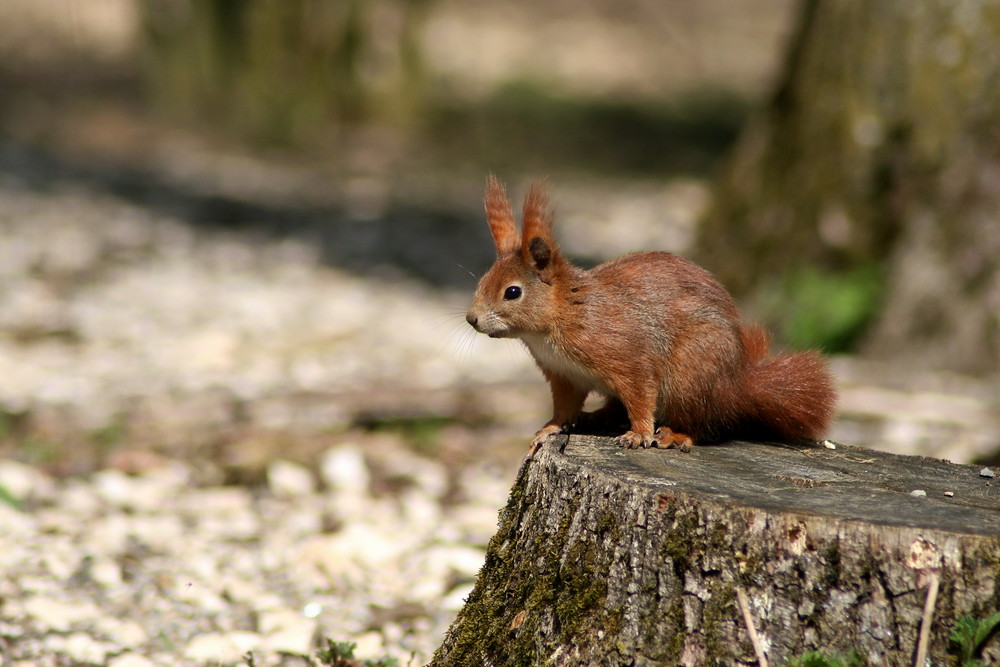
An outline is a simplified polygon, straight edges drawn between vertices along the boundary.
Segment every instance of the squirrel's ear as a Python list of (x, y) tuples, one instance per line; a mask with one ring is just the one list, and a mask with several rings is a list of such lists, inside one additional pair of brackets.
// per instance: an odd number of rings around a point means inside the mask
[(552, 236), (552, 216), (549, 204), (547, 188), (545, 182), (535, 182), (530, 187), (524, 202), (522, 229), (522, 254), (535, 268), (544, 282), (550, 282), (552, 274), (553, 264), (556, 260), (558, 251)]
[(516, 250), (520, 242), (511, 206), (504, 185), (495, 175), (490, 174), (487, 179), (484, 201), (488, 222), (498, 255), (502, 255)]

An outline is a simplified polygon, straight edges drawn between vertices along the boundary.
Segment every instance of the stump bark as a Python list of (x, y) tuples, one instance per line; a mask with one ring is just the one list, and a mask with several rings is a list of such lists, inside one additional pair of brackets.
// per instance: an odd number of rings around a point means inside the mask
[[(1000, 480), (980, 476), (980, 468), (843, 446), (836, 448), (740, 443), (698, 447), (690, 454), (673, 450), (623, 451), (606, 438), (576, 435), (551, 443), (520, 470), (475, 587), (435, 656), (432, 665), (652, 665), (758, 664), (760, 655), (777, 665), (816, 649), (830, 656), (856, 654), (868, 665), (911, 665), (921, 650), (936, 664), (952, 664), (947, 639), (957, 618), (970, 614), (980, 619), (1000, 609)], [(995, 638), (984, 649), (985, 664), (1000, 664), (1000, 641)]]

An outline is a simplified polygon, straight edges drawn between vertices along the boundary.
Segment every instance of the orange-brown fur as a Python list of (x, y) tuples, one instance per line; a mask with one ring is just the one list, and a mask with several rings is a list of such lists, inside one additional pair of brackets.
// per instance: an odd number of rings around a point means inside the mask
[(832, 417), (837, 396), (823, 357), (814, 352), (770, 356), (768, 335), (761, 327), (743, 324), (732, 298), (707, 270), (668, 252), (645, 252), (623, 256), (585, 271), (563, 258), (552, 236), (552, 219), (543, 185), (533, 184), (526, 196), (520, 233), (502, 183), (490, 176), (485, 199), (488, 220), (497, 250), (497, 260), (480, 282), (466, 319), (478, 330), (491, 336), (519, 338), (526, 344), (552, 388), (554, 415), (532, 441), (535, 448), (551, 435), (568, 429), (579, 419), (585, 398), (593, 390), (608, 397), (612, 413), (617, 401), (624, 407), (631, 427), (617, 439), (625, 447), (665, 446), (689, 449), (694, 441), (751, 438), (796, 441), (821, 438)]

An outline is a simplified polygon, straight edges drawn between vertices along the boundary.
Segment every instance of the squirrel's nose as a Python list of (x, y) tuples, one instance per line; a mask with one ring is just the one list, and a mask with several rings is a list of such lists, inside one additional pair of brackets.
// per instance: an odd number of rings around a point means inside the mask
[(477, 325), (478, 317), (471, 312), (466, 314), (466, 320), (469, 324), (475, 328)]

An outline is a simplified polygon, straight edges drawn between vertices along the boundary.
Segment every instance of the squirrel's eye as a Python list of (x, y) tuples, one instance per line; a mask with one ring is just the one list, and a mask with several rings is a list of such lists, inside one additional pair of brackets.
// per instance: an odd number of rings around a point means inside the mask
[(521, 297), (522, 293), (522, 288), (516, 285), (512, 285), (507, 287), (505, 291), (503, 296), (504, 300), (515, 300)]

